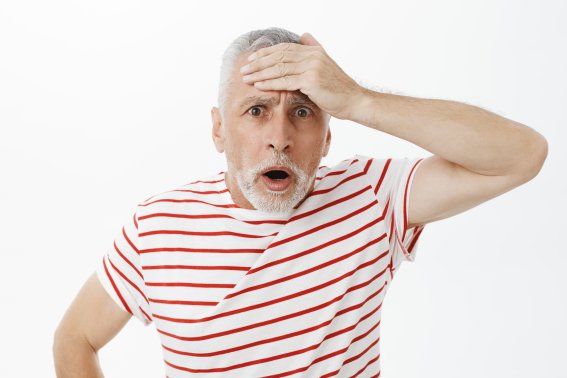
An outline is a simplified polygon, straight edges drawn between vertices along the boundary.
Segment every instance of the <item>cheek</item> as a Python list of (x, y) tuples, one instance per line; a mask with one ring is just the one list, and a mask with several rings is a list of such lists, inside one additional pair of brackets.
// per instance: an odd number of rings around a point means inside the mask
[(225, 151), (226, 157), (230, 162), (234, 168), (240, 170), (249, 168), (251, 163), (250, 160), (250, 152), (241, 146), (246, 145), (241, 141), (235, 142), (230, 140), (225, 147)]

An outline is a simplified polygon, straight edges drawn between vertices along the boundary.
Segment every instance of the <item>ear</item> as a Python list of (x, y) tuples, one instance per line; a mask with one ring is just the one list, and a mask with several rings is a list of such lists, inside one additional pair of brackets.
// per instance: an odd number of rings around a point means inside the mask
[(220, 109), (217, 107), (212, 107), (211, 111), (212, 127), (212, 135), (213, 141), (218, 152), (220, 153), (224, 153), (224, 143), (225, 139), (222, 118), (220, 113)]
[(329, 125), (328, 128), (325, 143), (323, 153), (323, 157), (327, 156), (328, 153), (330, 148), (331, 138), (331, 130)]

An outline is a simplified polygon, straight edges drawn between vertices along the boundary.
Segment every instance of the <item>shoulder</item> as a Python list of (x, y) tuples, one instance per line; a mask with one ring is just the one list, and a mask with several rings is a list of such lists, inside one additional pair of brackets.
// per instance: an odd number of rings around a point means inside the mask
[(355, 175), (360, 176), (372, 176), (379, 175), (382, 173), (386, 173), (394, 167), (397, 167), (404, 162), (408, 158), (377, 157), (373, 157), (365, 155), (356, 154), (349, 158), (341, 161), (337, 164), (331, 167), (323, 166), (319, 168), (318, 176), (321, 179), (326, 179), (335, 176), (341, 176), (343, 177)]
[(137, 213), (147, 213), (149, 208), (153, 212), (160, 208), (173, 206), (181, 204), (186, 204), (207, 201), (214, 201), (223, 194), (222, 189), (224, 186), (224, 170), (218, 173), (193, 180), (153, 195), (138, 203), (137, 208)]
[(320, 166), (317, 175), (317, 179), (328, 179), (334, 176), (338, 176), (359, 171), (364, 168), (365, 163), (367, 158), (363, 156), (359, 155), (355, 155), (351, 157), (343, 160), (342, 160), (334, 165), (327, 166), (325, 165)]

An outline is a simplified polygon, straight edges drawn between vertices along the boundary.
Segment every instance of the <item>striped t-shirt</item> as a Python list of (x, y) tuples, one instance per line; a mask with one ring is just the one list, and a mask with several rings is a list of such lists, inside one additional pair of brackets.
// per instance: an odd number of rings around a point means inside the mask
[(413, 175), (422, 159), (373, 159), (359, 154), (332, 167), (322, 166), (318, 168), (314, 189), (297, 209), (278, 215), (241, 208), (234, 203), (224, 181), (224, 171), (150, 198), (137, 206), (134, 214), (124, 226), (97, 270), (99, 280), (117, 304), (147, 325), (154, 322), (161, 339), (167, 377), (378, 377), (380, 373), (380, 332), (381, 308), (388, 285), (402, 260), (414, 260), (417, 240), (424, 226), (407, 228), (408, 197)]

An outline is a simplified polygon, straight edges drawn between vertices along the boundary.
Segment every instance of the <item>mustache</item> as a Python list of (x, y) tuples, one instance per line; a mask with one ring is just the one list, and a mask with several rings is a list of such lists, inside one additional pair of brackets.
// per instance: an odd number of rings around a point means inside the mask
[(283, 153), (277, 153), (269, 158), (265, 159), (253, 167), (249, 170), (255, 177), (270, 167), (275, 166), (282, 166), (288, 168), (295, 176), (299, 176), (304, 171), (288, 157), (290, 156)]

